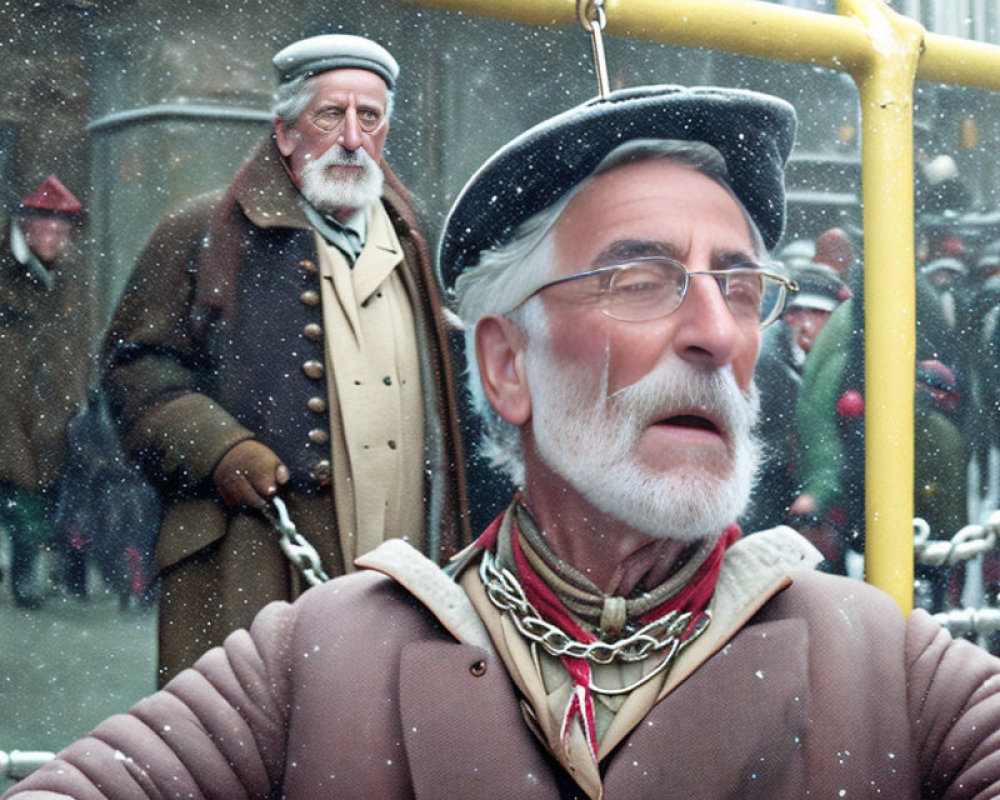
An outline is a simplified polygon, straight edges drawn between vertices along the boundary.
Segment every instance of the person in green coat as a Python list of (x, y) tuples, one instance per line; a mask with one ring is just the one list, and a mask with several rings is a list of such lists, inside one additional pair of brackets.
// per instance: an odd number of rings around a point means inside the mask
[[(792, 505), (792, 513), (812, 517), (818, 524), (835, 529), (845, 547), (863, 553), (865, 539), (864, 446), (864, 303), (859, 290), (830, 316), (805, 362), (797, 409), (797, 421), (801, 443), (802, 492)], [(914, 440), (915, 454), (914, 513), (929, 523), (933, 538), (951, 538), (967, 520), (966, 446), (960, 423), (969, 392), (963, 391), (960, 353), (947, 328), (930, 284), (917, 274), (917, 335), (915, 377), (916, 386)], [(930, 603), (938, 607), (946, 602), (944, 582), (938, 581)], [(952, 586), (952, 600), (958, 590)]]

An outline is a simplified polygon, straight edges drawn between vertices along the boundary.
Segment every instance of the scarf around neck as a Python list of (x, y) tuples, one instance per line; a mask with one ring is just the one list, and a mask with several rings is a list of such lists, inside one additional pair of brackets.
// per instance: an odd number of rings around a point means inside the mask
[[(601, 627), (570, 609), (559, 595), (565, 593), (567, 577), (580, 588), (580, 584), (591, 584), (583, 590), (598, 597), (602, 592), (546, 546), (522, 500), (517, 496), (513, 505), (496, 519), (475, 543), (500, 558), (501, 545), (509, 546), (513, 564), (501, 564), (512, 572), (520, 583), (526, 597), (541, 618), (557, 627), (576, 641), (587, 644), (604, 640), (590, 629)], [(653, 596), (659, 601), (652, 607), (639, 610), (641, 598), (632, 598), (638, 617), (625, 620), (629, 626), (641, 627), (672, 613), (692, 615), (681, 633), (678, 650), (706, 628), (710, 618), (706, 610), (714, 592), (725, 552), (741, 536), (739, 527), (734, 524), (727, 528), (715, 543), (698, 549), (661, 585), (643, 593), (646, 597)], [(592, 668), (587, 659), (565, 655), (560, 658), (573, 682), (574, 689), (562, 721), (561, 734), (564, 744), (575, 720), (581, 724), (593, 758), (596, 763), (598, 750), (592, 691)], [(510, 543), (497, 542), (504, 514), (513, 514)], [(531, 564), (540, 558), (546, 569), (536, 570)], [(622, 598), (626, 607), (631, 598)]]

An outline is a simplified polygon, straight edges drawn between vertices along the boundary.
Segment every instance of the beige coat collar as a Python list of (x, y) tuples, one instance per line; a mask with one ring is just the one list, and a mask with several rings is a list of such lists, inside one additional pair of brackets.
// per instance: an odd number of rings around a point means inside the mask
[[(706, 632), (686, 649), (676, 662), (661, 696), (665, 695), (726, 644), (753, 615), (773, 596), (791, 584), (790, 571), (797, 569), (811, 569), (822, 560), (822, 555), (803, 537), (791, 528), (780, 527), (746, 536), (730, 548), (725, 557), (716, 590), (710, 605), (714, 620)], [(426, 606), (446, 629), (461, 642), (492, 650), (486, 630), (465, 593), (453, 578), (404, 541), (393, 538), (355, 561), (356, 566), (381, 572), (395, 580)], [(474, 543), (455, 557), (456, 561), (477, 551)]]

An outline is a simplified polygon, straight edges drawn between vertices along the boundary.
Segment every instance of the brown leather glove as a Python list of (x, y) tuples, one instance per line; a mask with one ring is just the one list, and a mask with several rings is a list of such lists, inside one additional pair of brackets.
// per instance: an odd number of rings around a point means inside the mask
[(257, 441), (251, 439), (240, 442), (225, 453), (213, 472), (212, 478), (221, 498), (230, 506), (245, 504), (255, 508), (267, 507), (267, 499), (275, 495), (278, 487), (289, 480), (290, 474), (288, 469), (271, 449)]

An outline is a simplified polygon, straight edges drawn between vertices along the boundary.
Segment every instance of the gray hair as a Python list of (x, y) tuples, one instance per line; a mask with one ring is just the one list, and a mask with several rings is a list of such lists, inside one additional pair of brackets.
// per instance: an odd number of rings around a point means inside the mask
[[(294, 126), (315, 96), (315, 81), (316, 75), (303, 75), (286, 83), (281, 83), (275, 93), (275, 101), (272, 107), (272, 114), (286, 127)], [(386, 120), (390, 120), (394, 106), (394, 91), (387, 88), (386, 93)]]
[[(547, 321), (536, 297), (524, 302), (551, 278), (554, 264), (553, 239), (548, 235), (565, 209), (575, 196), (598, 177), (618, 166), (649, 160), (667, 160), (695, 168), (730, 191), (725, 160), (716, 148), (701, 141), (637, 139), (625, 143), (611, 151), (585, 180), (579, 182), (557, 201), (522, 223), (507, 242), (495, 249), (483, 250), (477, 263), (463, 271), (455, 283), (458, 311), (464, 326), (467, 367), (466, 379), (473, 406), (482, 422), (481, 452), (497, 469), (509, 476), (516, 485), (522, 485), (524, 477), (523, 451), (519, 429), (502, 419), (490, 406), (483, 392), (475, 352), (475, 329), (481, 317), (492, 314), (506, 317), (516, 324), (528, 340), (547, 332)], [(757, 226), (740, 201), (733, 195), (749, 225), (758, 258), (767, 258), (766, 246)]]

